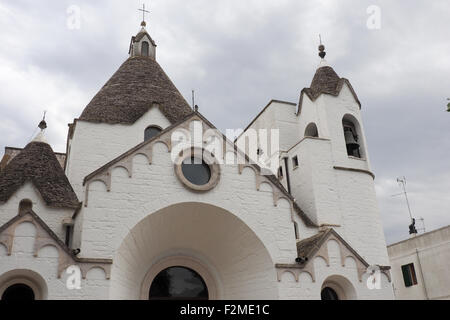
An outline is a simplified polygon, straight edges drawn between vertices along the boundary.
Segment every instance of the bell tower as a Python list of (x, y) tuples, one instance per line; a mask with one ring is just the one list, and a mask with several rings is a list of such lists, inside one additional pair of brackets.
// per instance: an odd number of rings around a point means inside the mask
[(388, 264), (385, 241), (376, 196), (374, 183), (375, 175), (371, 172), (361, 113), (361, 104), (349, 80), (340, 77), (325, 59), (326, 54), (324, 45), (320, 43), (319, 50), (320, 62), (309, 88), (305, 88), (301, 91), (297, 114), (300, 141), (288, 151), (291, 192), (305, 213), (322, 228), (332, 227), (345, 238), (360, 252), (365, 253), (368, 261)]

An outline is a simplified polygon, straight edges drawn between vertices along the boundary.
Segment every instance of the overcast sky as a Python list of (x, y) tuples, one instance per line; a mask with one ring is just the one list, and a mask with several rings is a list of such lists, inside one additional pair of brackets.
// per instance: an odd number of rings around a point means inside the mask
[[(450, 35), (449, 31), (450, 1), (358, 0), (301, 1), (297, 0), (155, 0), (145, 2), (150, 11), (147, 29), (158, 45), (156, 58), (187, 100), (191, 100), (191, 90), (195, 89), (200, 112), (220, 129), (245, 127), (272, 98), (297, 103), (301, 89), (309, 86), (319, 61), (317, 54), (318, 38), (320, 33), (327, 50), (327, 59), (339, 75), (350, 80), (362, 103), (362, 111), (372, 167), (376, 177), (376, 186), (387, 242), (391, 243), (408, 237), (409, 216), (404, 198), (391, 196), (402, 192), (395, 179), (399, 176), (407, 176), (407, 187), (414, 217), (424, 217), (427, 231), (450, 224), (450, 113), (445, 112), (450, 94)], [(0, 107), (2, 119), (0, 123), (0, 148), (7, 146), (23, 147), (30, 141), (45, 109), (48, 123), (47, 137), (55, 151), (65, 152), (67, 125), (80, 115), (85, 106), (127, 57), (130, 37), (138, 32), (142, 16), (137, 10), (142, 4), (142, 0), (70, 0), (0, 0)], [(366, 24), (371, 15), (366, 11), (373, 4), (381, 10), (380, 29), (369, 29)], [(67, 10), (73, 5), (80, 9), (81, 17), (79, 29)]]

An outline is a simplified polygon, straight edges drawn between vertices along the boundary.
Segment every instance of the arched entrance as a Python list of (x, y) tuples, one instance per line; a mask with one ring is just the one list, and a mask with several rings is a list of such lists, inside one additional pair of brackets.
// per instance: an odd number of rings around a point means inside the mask
[(15, 269), (5, 273), (0, 276), (0, 300), (19, 301), (23, 301), (42, 300), (47, 298), (47, 286), (44, 279), (37, 273), (33, 271), (24, 269)]
[(322, 286), (321, 293), (321, 300), (356, 300), (357, 298), (355, 289), (351, 282), (346, 278), (342, 276), (338, 275), (334, 275), (327, 278), (324, 282)]
[[(179, 267), (195, 272), (197, 285), (203, 280), (208, 294), (208, 299), (278, 299), (278, 290), (276, 272), (274, 263), (266, 247), (253, 231), (241, 220), (231, 213), (219, 207), (202, 203), (183, 203), (170, 206), (149, 215), (132, 228), (117, 251), (114, 261), (111, 277), (111, 299), (149, 299), (154, 280), (164, 271)], [(201, 293), (198, 298), (206, 298)]]

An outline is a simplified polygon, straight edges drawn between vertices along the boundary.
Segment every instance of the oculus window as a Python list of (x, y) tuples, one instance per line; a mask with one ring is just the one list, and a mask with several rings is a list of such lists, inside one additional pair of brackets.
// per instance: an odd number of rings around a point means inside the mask
[(211, 170), (209, 165), (205, 163), (202, 159), (192, 157), (184, 160), (182, 164), (182, 172), (185, 178), (194, 185), (201, 186), (208, 184), (211, 178)]

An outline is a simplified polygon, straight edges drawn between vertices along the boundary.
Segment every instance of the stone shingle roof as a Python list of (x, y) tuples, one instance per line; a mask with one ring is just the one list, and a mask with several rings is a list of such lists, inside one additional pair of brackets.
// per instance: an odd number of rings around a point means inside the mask
[(79, 204), (78, 199), (52, 149), (47, 143), (41, 142), (31, 142), (17, 155), (12, 159), (0, 173), (0, 202), (6, 202), (26, 181), (31, 181), (40, 193), (46, 204), (53, 207), (68, 208), (77, 208)]
[(322, 231), (315, 235), (309, 238), (303, 240), (297, 243), (297, 247), (298, 257), (307, 258), (309, 259), (316, 250), (319, 249), (323, 241), (326, 237), (330, 231), (330, 230), (326, 231)]
[(300, 115), (302, 106), (303, 99), (303, 95), (306, 94), (311, 101), (315, 101), (317, 98), (323, 94), (327, 94), (335, 96), (338, 96), (344, 84), (347, 84), (352, 94), (356, 101), (361, 108), (361, 104), (358, 97), (351, 84), (348, 80), (344, 78), (340, 78), (333, 68), (329, 66), (323, 66), (318, 68), (314, 76), (309, 88), (304, 88), (301, 93), (300, 98), (298, 115), (299, 113)]
[(193, 112), (191, 108), (183, 97), (157, 62), (151, 58), (147, 57), (132, 57), (125, 61), (117, 71), (96, 95), (84, 110), (79, 119), (85, 121), (114, 124), (132, 124), (147, 112), (154, 102), (159, 104), (162, 112), (172, 124)]
[(369, 264), (332, 228), (330, 228), (325, 230), (321, 231), (317, 234), (309, 238), (304, 239), (297, 243), (297, 249), (298, 257), (305, 258), (305, 262), (310, 261), (314, 255), (326, 241), (330, 237), (328, 236), (334, 235), (354, 256), (355, 257), (360, 260), (363, 265), (367, 267)]

